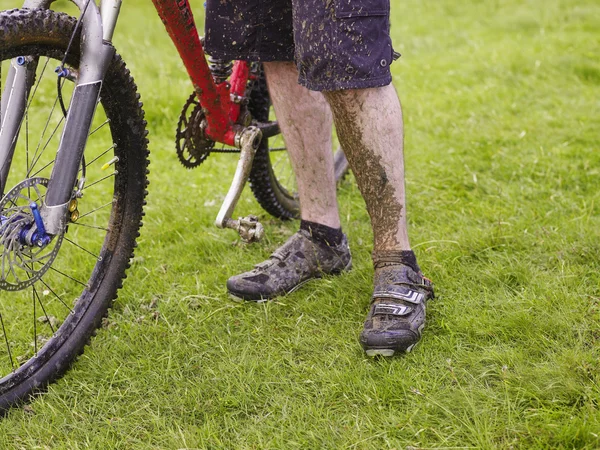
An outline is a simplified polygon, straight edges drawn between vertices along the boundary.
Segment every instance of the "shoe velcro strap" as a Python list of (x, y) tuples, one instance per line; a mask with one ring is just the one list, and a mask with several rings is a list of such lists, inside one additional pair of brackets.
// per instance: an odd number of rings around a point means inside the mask
[(278, 248), (271, 254), (271, 258), (274, 258), (282, 261), (288, 258), (291, 254), (300, 250), (309, 253), (303, 249), (306, 245), (300, 244), (299, 249), (297, 243), (298, 241), (302, 242), (303, 241), (308, 240), (300, 231), (290, 238), (285, 244)]
[(425, 298), (425, 294), (413, 290), (409, 290), (405, 293), (396, 291), (384, 290), (379, 289), (374, 291), (373, 298), (386, 298), (402, 300), (414, 304), (420, 304), (423, 300)]
[(275, 258), (276, 259), (280, 261), (284, 261), (290, 254), (291, 252), (286, 248), (279, 248), (273, 252), (270, 258), (271, 259)]
[(373, 315), (385, 315), (404, 316), (409, 314), (413, 309), (412, 307), (403, 305), (390, 303), (391, 304), (383, 303), (379, 303), (375, 305)]

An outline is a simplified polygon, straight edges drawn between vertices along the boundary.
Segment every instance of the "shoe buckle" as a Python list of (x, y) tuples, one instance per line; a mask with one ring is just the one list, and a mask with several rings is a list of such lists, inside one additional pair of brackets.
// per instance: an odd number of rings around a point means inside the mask
[(375, 305), (375, 308), (373, 314), (376, 315), (385, 315), (404, 316), (411, 312), (412, 308), (408, 306), (403, 305), (393, 304), (380, 303)]
[(409, 290), (405, 293), (386, 290), (378, 290), (373, 293), (373, 298), (389, 298), (401, 300), (417, 305), (422, 302), (425, 296), (423, 293), (413, 290)]

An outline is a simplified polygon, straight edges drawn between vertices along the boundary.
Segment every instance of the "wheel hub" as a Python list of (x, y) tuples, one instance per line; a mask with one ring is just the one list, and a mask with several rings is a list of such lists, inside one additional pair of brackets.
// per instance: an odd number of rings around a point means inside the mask
[(40, 279), (50, 268), (55, 259), (63, 240), (63, 233), (51, 238), (45, 236), (37, 208), (44, 205), (45, 194), (49, 179), (36, 177), (27, 179), (18, 184), (9, 191), (0, 202), (0, 290), (15, 291), (25, 289)]

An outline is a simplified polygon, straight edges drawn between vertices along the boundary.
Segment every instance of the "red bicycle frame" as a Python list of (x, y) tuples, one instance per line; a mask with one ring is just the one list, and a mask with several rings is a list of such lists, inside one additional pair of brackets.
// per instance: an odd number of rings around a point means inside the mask
[(245, 61), (236, 61), (229, 82), (215, 83), (209, 68), (188, 0), (153, 0), (156, 9), (170, 36), (176, 47), (190, 77), (197, 96), (206, 112), (207, 127), (204, 133), (208, 138), (227, 145), (236, 146), (236, 134), (235, 126), (240, 114), (240, 99), (244, 98), (249, 74), (249, 64)]
[[(235, 61), (229, 80), (216, 84), (209, 68), (188, 0), (153, 0), (154, 5), (170, 36), (176, 47), (190, 77), (197, 97), (204, 111), (206, 127), (203, 131), (204, 136), (214, 141), (240, 148), (240, 157), (232, 183), (214, 223), (219, 227), (235, 229), (245, 241), (259, 240), (264, 233), (264, 229), (255, 216), (250, 216), (236, 220), (231, 217), (249, 175), (254, 157), (261, 141), (263, 134), (259, 127), (253, 126), (245, 127), (237, 123), (241, 110), (241, 102), (245, 97), (250, 71), (248, 61)], [(271, 132), (277, 128), (271, 127)]]

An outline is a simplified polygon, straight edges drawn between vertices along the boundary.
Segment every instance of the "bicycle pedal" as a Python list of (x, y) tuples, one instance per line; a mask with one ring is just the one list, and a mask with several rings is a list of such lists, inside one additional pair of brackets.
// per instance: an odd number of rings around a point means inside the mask
[(229, 219), (224, 222), (224, 227), (236, 230), (242, 239), (244, 241), (248, 243), (257, 242), (264, 236), (264, 228), (256, 216), (250, 215), (237, 220)]

